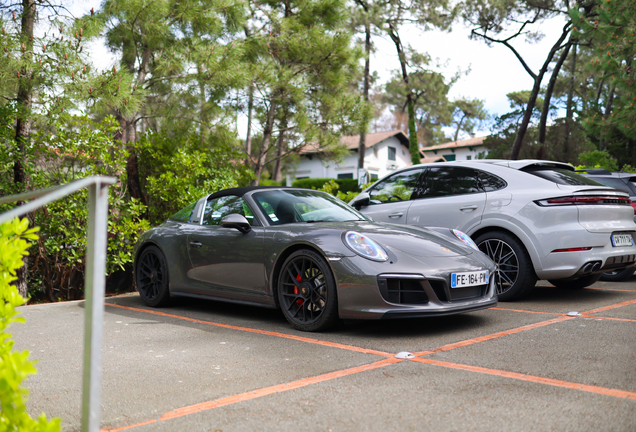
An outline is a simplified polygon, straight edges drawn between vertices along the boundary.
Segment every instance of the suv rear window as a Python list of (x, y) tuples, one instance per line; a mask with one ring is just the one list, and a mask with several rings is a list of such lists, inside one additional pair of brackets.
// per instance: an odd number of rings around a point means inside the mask
[(563, 168), (542, 166), (529, 166), (522, 169), (525, 172), (540, 177), (558, 184), (565, 185), (582, 186), (586, 185), (597, 186), (605, 186), (602, 184), (592, 179)]

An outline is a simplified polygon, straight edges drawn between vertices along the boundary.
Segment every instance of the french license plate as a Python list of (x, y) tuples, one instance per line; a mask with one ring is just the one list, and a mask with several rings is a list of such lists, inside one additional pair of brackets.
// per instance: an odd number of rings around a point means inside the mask
[(629, 246), (633, 246), (634, 244), (633, 239), (631, 234), (612, 234), (611, 237), (612, 245), (615, 247)]
[(456, 273), (451, 273), (451, 288), (460, 288), (487, 284), (489, 281), (489, 273), (488, 269), (483, 271), (468, 272)]

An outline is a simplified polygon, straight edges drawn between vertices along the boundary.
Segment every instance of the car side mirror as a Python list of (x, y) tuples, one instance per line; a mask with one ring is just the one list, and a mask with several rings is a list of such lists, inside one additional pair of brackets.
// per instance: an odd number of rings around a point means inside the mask
[(251, 226), (245, 217), (242, 215), (234, 213), (235, 214), (230, 214), (223, 217), (220, 222), (220, 225), (225, 228), (232, 228), (236, 229), (245, 234), (251, 231)]
[(350, 202), (350, 205), (356, 209), (356, 210), (360, 210), (363, 207), (365, 207), (370, 205), (370, 196), (367, 192), (363, 192), (360, 194)]

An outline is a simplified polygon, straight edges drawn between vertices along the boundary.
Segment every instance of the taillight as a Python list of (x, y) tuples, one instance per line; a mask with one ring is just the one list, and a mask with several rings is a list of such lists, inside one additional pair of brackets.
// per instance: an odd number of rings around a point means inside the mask
[(631, 200), (627, 197), (596, 195), (592, 196), (574, 196), (553, 198), (535, 201), (539, 206), (552, 206), (575, 205), (632, 205)]

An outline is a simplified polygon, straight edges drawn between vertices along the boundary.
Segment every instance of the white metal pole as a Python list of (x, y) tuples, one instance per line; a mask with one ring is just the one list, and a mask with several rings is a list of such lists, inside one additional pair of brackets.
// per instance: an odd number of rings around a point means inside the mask
[(85, 281), (85, 321), (84, 344), (82, 409), (81, 432), (99, 432), (100, 428), (101, 400), (101, 393), (102, 327), (104, 311), (105, 268), (107, 245), (108, 189), (108, 184), (98, 181), (88, 187), (88, 223)]

